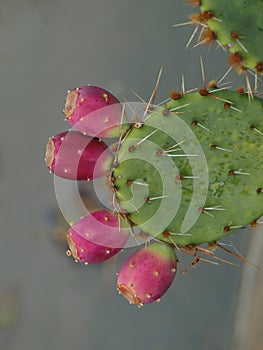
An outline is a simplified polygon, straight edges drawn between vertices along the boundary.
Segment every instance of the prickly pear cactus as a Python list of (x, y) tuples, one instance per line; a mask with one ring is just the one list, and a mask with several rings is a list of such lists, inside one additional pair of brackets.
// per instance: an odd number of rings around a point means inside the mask
[[(46, 152), (46, 160), (48, 168), (57, 176), (72, 180), (94, 180), (102, 177), (105, 193), (111, 193), (111, 198), (104, 205), (111, 202), (111, 207), (89, 213), (73, 224), (66, 234), (69, 247), (67, 254), (73, 256), (75, 260), (87, 264), (102, 262), (114, 256), (126, 246), (134, 246), (142, 242), (147, 243), (145, 247), (134, 253), (124, 264), (119, 273), (117, 285), (118, 291), (131, 303), (141, 306), (158, 300), (169, 288), (174, 280), (177, 263), (176, 251), (188, 253), (193, 259), (193, 266), (200, 260), (207, 260), (201, 254), (220, 260), (212, 251), (218, 247), (222, 247), (219, 241), (226, 235), (249, 224), (254, 226), (263, 212), (263, 164), (261, 160), (263, 152), (263, 115), (262, 100), (256, 97), (250, 102), (242, 89), (235, 92), (217, 88), (213, 83), (213, 89), (204, 87), (195, 92), (173, 91), (165, 104), (160, 106), (149, 103), (133, 103), (115, 104), (88, 112), (88, 121), (84, 111), (80, 113), (74, 128), (88, 130), (89, 121), (101, 136), (101, 122), (108, 115), (114, 122), (111, 126), (111, 130), (119, 130), (118, 138), (113, 139), (113, 143), (108, 146), (103, 141), (75, 130), (59, 134), (49, 140)], [(92, 91), (87, 97), (92, 103), (94, 96)], [(208, 244), (207, 250), (199, 245), (204, 243)]]
[[(143, 247), (134, 252), (124, 263), (118, 274), (117, 289), (130, 303), (139, 306), (157, 301), (172, 285), (178, 266), (183, 266), (177, 255), (184, 253), (189, 255), (191, 260), (190, 268), (202, 260), (213, 263), (220, 261), (232, 263), (214, 254), (217, 247), (248, 263), (245, 258), (225, 247), (220, 241), (227, 235), (247, 225), (255, 226), (263, 213), (263, 100), (257, 97), (258, 74), (263, 72), (263, 51), (261, 44), (263, 25), (263, 0), (241, 1), (188, 0), (189, 5), (200, 6), (201, 12), (191, 16), (191, 23), (196, 25), (187, 47), (200, 28), (199, 44), (216, 42), (230, 53), (229, 63), (240, 72), (246, 72), (247, 89), (240, 88), (235, 92), (229, 90), (214, 81), (206, 86), (202, 59), (201, 64), (203, 80), (203, 88), (186, 91), (182, 83), (182, 92), (172, 91), (165, 103), (154, 105), (160, 74), (149, 103), (122, 103), (109, 92), (96, 86), (85, 86), (69, 91), (66, 100), (64, 112), (66, 119), (74, 129), (57, 135), (49, 139), (46, 150), (46, 164), (51, 173), (68, 181), (93, 181), (95, 192), (105, 194), (101, 209), (84, 215), (65, 232), (69, 248), (67, 252), (77, 262), (88, 264), (103, 262), (115, 256), (126, 247), (137, 246), (143, 243)], [(250, 68), (255, 71), (255, 90), (251, 89), (247, 72)]]
[(229, 63), (237, 68), (240, 73), (249, 68), (258, 73), (263, 73), (263, 51), (262, 42), (263, 20), (263, 2), (260, 0), (235, 0), (231, 1), (225, 0), (202, 0), (198, 1), (188, 1), (188, 3), (194, 6), (200, 6), (200, 12), (190, 16), (191, 19), (195, 25), (200, 25), (201, 31), (200, 43), (209, 44), (216, 42), (223, 48), (229, 50), (230, 54), (229, 59)]

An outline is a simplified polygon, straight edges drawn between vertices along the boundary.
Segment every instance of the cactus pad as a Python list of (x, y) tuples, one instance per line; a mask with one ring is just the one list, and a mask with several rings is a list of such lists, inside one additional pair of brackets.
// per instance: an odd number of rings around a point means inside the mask
[(250, 103), (246, 96), (230, 91), (211, 91), (202, 89), (198, 92), (186, 94), (175, 100), (170, 100), (165, 106), (152, 108), (141, 123), (134, 124), (129, 132), (124, 138), (118, 152), (118, 162), (112, 170), (112, 186), (122, 209), (131, 223), (140, 227), (144, 232), (161, 240), (183, 246), (216, 241), (227, 234), (255, 221), (263, 214), (263, 166), (262, 162), (263, 146), (263, 114), (262, 101), (255, 97)]
[(240, 73), (248, 68), (252, 69), (259, 73), (263, 73), (263, 51), (262, 42), (263, 20), (263, 2), (259, 0), (248, 1), (244, 0), (235, 0), (231, 1), (225, 0), (220, 1), (214, 0), (203, 0), (199, 1), (190, 2), (191, 5), (196, 6), (200, 5), (201, 12), (191, 16), (193, 22), (202, 25), (202, 37), (201, 42), (210, 44), (216, 41), (223, 47), (228, 49), (230, 53), (229, 63), (237, 68)]

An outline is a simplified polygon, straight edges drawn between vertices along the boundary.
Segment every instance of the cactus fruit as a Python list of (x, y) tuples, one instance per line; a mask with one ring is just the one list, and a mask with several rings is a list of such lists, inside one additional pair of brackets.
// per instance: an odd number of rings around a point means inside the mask
[(60, 177), (72, 180), (89, 180), (105, 176), (109, 168), (112, 161), (112, 154), (104, 142), (97, 139), (86, 136), (77, 131), (67, 131), (50, 138), (46, 147), (46, 156), (45, 158), (46, 164), (50, 171)]
[(127, 225), (123, 222), (119, 223), (118, 216), (107, 210), (98, 210), (100, 211), (93, 212), (82, 218), (69, 229), (66, 236), (70, 250), (70, 255), (72, 255), (76, 261), (87, 263), (98, 263), (107, 260), (118, 253), (125, 245), (129, 237), (129, 233), (127, 229)]
[[(69, 91), (65, 101), (64, 113), (67, 121), (76, 129), (90, 136), (100, 138), (119, 137), (120, 133), (124, 132), (128, 127), (122, 120), (125, 116), (123, 117), (121, 105), (118, 100), (111, 93), (104, 89), (99, 87), (89, 85), (87, 86), (83, 86)], [(112, 108), (104, 108), (108, 106)]]
[(257, 73), (263, 73), (263, 52), (262, 41), (263, 19), (263, 2), (260, 0), (235, 0), (231, 1), (227, 0), (203, 0), (199, 1), (188, 1), (191, 6), (200, 6), (201, 11), (190, 16), (191, 20), (194, 25), (200, 25), (202, 31), (199, 44), (211, 44), (216, 41), (222, 47), (230, 51), (229, 62), (231, 66), (235, 66), (240, 73), (247, 70), (249, 68), (253, 70)]
[(138, 306), (145, 304), (151, 303), (159, 299), (170, 287), (174, 279), (176, 272), (176, 258), (174, 250), (171, 246), (159, 243), (160, 242), (154, 242), (135, 252), (126, 260), (118, 274), (117, 290), (132, 304), (136, 304)]

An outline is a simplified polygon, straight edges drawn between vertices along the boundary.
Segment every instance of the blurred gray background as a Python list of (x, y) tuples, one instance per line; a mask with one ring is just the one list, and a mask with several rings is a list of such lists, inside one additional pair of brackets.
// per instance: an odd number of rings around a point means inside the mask
[[(61, 112), (67, 90), (81, 85), (92, 84), (104, 87), (120, 98), (137, 101), (130, 90), (135, 91), (145, 99), (149, 98), (160, 67), (164, 67), (157, 102), (165, 99), (172, 88), (180, 88), (181, 74), (185, 75), (186, 89), (202, 85), (199, 58), (201, 51), (204, 61), (208, 80), (222, 76), (227, 68), (225, 64), (226, 54), (221, 50), (202, 48), (184, 50), (194, 27), (171, 28), (173, 24), (188, 21), (187, 16), (194, 10), (179, 0), (151, 1), (147, 0), (74, 0), (0, 0), (0, 104), (1, 108), (0, 167), (1, 190), (0, 299), (0, 350), (57, 350), (138, 349), (152, 349), (223, 350), (240, 348), (232, 345), (242, 266), (238, 267), (222, 264), (218, 267), (203, 263), (196, 269), (182, 276), (178, 273), (175, 282), (161, 302), (138, 309), (128, 304), (116, 291), (116, 273), (124, 260), (132, 251), (126, 251), (107, 263), (87, 267), (75, 263), (65, 255), (66, 246), (60, 236), (54, 233), (60, 222), (52, 177), (44, 165), (44, 151), (48, 137), (68, 128)], [(251, 229), (240, 231), (235, 238), (235, 242), (244, 255)], [(254, 269), (248, 266), (248, 274), (254, 274)]]

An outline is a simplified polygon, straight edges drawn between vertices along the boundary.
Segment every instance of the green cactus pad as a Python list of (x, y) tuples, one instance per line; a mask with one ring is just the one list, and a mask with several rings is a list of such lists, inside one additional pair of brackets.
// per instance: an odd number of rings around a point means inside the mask
[(144, 232), (161, 240), (183, 246), (216, 241), (229, 233), (255, 221), (263, 214), (263, 115), (262, 100), (255, 98), (249, 102), (246, 95), (241, 95), (236, 92), (199, 90), (201, 91), (185, 94), (179, 99), (170, 101), (163, 107), (153, 107), (141, 123), (136, 123), (122, 140), (118, 153), (118, 162), (112, 170), (112, 185), (120, 207), (132, 224), (139, 226)]
[(229, 58), (229, 63), (234, 66), (241, 72), (247, 68), (253, 69), (259, 73), (263, 73), (263, 48), (262, 44), (263, 34), (263, 2), (260, 0), (220, 0), (202, 0), (200, 6), (201, 10), (201, 14), (196, 17), (202, 25), (208, 26), (208, 28), (204, 28), (203, 35), (204, 42), (209, 43), (216, 40), (229, 50), (231, 54)]

